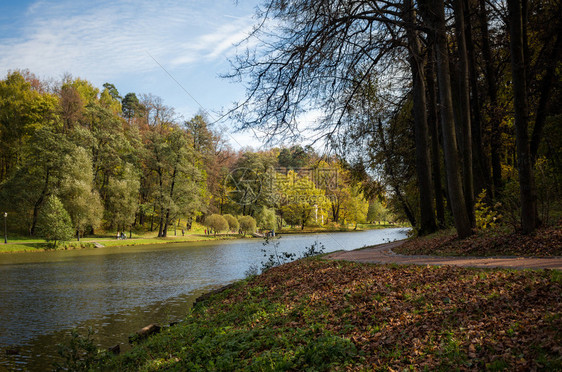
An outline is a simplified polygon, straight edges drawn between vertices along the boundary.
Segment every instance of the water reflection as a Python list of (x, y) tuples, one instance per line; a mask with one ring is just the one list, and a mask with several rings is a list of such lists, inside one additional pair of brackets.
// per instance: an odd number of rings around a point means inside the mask
[[(253, 264), (259, 264), (263, 260), (262, 241), (255, 240), (230, 241), (96, 249), (70, 251), (0, 255), (0, 368), (36, 370), (45, 370), (56, 353), (55, 346), (70, 329), (77, 327), (84, 330), (91, 326), (96, 330), (95, 340), (104, 347), (126, 342), (129, 334), (149, 323), (156, 322), (163, 324), (180, 319), (185, 316), (193, 300), (208, 289), (243, 278), (246, 270)], [(288, 235), (280, 239), (279, 250), (298, 254), (316, 241), (322, 242), (328, 252), (342, 249), (347, 250), (404, 238), (407, 229), (387, 229), (361, 232), (307, 235)], [(5, 349), (19, 347), (19, 355), (6, 355)]]

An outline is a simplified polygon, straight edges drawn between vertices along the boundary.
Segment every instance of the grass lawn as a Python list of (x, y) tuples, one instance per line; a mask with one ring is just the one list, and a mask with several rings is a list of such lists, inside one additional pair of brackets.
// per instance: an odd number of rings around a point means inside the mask
[[(181, 234), (181, 230), (177, 230), (177, 235), (174, 235), (174, 230), (170, 230), (166, 238), (157, 238), (157, 232), (149, 232), (141, 234), (133, 233), (131, 239), (128, 232), (126, 240), (119, 240), (112, 234), (105, 234), (90, 236), (83, 238), (79, 242), (75, 240), (61, 243), (56, 249), (61, 250), (89, 248), (94, 248), (96, 243), (106, 246), (126, 246), (187, 242), (214, 240), (236, 239), (241, 237), (237, 234), (218, 234), (216, 237), (212, 235), (205, 235), (203, 230), (186, 232), (184, 237)], [(53, 250), (47, 242), (43, 239), (30, 239), (23, 237), (8, 237), (8, 244), (4, 244), (0, 243), (0, 253), (35, 252)]]
[(443, 370), (560, 370), (562, 366), (562, 275), (557, 271), (525, 271), (361, 264), (326, 261), (316, 258), (303, 260), (272, 269), (261, 275), (246, 280), (198, 305), (187, 319), (140, 344), (127, 354), (105, 360), (103, 369), (126, 371), (185, 370), (252, 370), (259, 371), (282, 370)]

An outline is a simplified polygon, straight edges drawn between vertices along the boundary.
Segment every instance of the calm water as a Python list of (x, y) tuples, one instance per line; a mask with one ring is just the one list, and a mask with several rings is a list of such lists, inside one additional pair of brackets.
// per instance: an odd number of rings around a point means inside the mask
[[(261, 240), (229, 241), (114, 248), (105, 248), (71, 251), (0, 255), (0, 370), (47, 370), (56, 354), (56, 344), (65, 340), (70, 329), (78, 328), (83, 334), (89, 326), (95, 330), (95, 341), (104, 348), (120, 343), (125, 349), (128, 335), (150, 323), (166, 324), (184, 318), (195, 298), (208, 290), (242, 278), (251, 265), (259, 266), (264, 259), (262, 249), (274, 250), (271, 246), (264, 247)], [(361, 247), (405, 238), (408, 229), (386, 229), (360, 232), (305, 235), (285, 235), (279, 241), (278, 251), (300, 253), (317, 240), (325, 246), (325, 252), (356, 249)], [(18, 348), (18, 355), (7, 355), (5, 349)]]

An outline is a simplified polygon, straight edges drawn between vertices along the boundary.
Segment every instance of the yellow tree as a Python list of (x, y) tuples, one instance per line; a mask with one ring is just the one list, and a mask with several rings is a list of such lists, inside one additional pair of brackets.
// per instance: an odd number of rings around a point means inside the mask
[(369, 205), (368, 201), (364, 198), (362, 193), (358, 189), (357, 187), (348, 187), (349, 192), (349, 196), (342, 204), (341, 212), (341, 216), (347, 223), (351, 223), (355, 224), (354, 229), (357, 229), (358, 223), (362, 223), (366, 222)]
[(318, 210), (326, 210), (328, 206), (324, 190), (317, 188), (312, 180), (307, 175), (300, 175), (290, 170), (286, 175), (282, 175), (278, 174), (276, 178), (276, 188), (279, 196), (280, 212), (283, 219), (292, 226), (300, 225), (303, 230), (305, 225), (311, 221), (316, 214)]

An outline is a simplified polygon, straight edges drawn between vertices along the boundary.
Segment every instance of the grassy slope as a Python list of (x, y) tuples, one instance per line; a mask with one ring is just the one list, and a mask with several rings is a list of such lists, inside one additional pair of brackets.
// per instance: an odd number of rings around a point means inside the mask
[(149, 371), (160, 369), (183, 370), (295, 370), (372, 369), (381, 370), (411, 368), (422, 370), (446, 370), (457, 368), (464, 370), (528, 370), (534, 368), (550, 370), (562, 369), (561, 349), (562, 339), (562, 277), (559, 271), (518, 271), (471, 269), (451, 267), (386, 266), (306, 259), (269, 270), (264, 274), (247, 280), (197, 306), (186, 320), (139, 345), (132, 352), (110, 360), (104, 369), (115, 370)]

